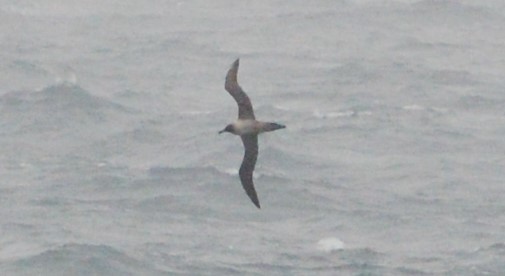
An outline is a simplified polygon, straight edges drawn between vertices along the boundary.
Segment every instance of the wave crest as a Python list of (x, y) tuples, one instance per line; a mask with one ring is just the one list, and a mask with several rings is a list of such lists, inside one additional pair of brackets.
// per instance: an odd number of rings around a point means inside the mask
[(124, 253), (110, 246), (102, 245), (78, 244), (73, 243), (71, 244), (66, 244), (57, 248), (48, 250), (40, 254), (13, 262), (8, 264), (3, 272), (10, 275), (90, 275), (162, 275), (161, 271), (152, 268), (147, 264), (131, 257)]

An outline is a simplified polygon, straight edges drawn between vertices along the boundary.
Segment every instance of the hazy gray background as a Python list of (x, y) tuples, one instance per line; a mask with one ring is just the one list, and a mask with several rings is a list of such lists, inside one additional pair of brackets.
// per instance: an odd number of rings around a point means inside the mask
[[(287, 1), (224, 1), (42, 0), (36, 1), (0, 0), (0, 275), (503, 275), (505, 271), (505, 75), (505, 1)], [(225, 72), (236, 57), (242, 58), (238, 79), (253, 101), (258, 118), (287, 124), (287, 129), (260, 136), (260, 153), (254, 179), (263, 209), (257, 210), (242, 190), (237, 174), (243, 152), (240, 138), (216, 133), (236, 117), (236, 104), (223, 88)]]

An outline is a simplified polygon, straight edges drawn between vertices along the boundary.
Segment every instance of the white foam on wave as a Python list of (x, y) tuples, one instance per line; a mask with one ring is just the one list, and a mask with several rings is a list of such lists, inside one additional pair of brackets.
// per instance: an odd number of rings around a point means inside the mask
[(444, 113), (448, 112), (448, 110), (447, 108), (439, 107), (427, 107), (420, 105), (414, 104), (410, 104), (412, 105), (408, 105), (402, 106), (403, 111), (404, 110), (411, 111), (432, 111), (440, 113)]
[(328, 253), (336, 251), (343, 250), (345, 246), (343, 242), (339, 239), (334, 237), (327, 237), (329, 238), (324, 238), (318, 241), (316, 246), (318, 250)]
[(406, 105), (402, 107), (403, 109), (407, 110), (416, 111), (420, 111), (425, 109), (424, 107), (419, 105), (413, 104), (411, 105)]
[(362, 111), (350, 110), (346, 111), (326, 112), (321, 112), (318, 110), (313, 111), (313, 116), (319, 118), (333, 118), (344, 117), (363, 116), (367, 116), (372, 115), (372, 111)]
[(293, 109), (286, 106), (280, 105), (273, 105), (273, 108), (283, 111), (292, 111)]
[(74, 86), (78, 85), (78, 79), (77, 75), (75, 71), (71, 66), (67, 65), (60, 65), (62, 66), (58, 66), (51, 68), (46, 68), (46, 70), (52, 74), (54, 78), (55, 85), (59, 85)]
[[(214, 167), (216, 170), (222, 173), (232, 176), (238, 176), (239, 174), (239, 169), (237, 168), (222, 168), (224, 169)], [(255, 171), (253, 175), (253, 178), (256, 179), (265, 175), (268, 175), (259, 171)]]
[(229, 175), (238, 175), (238, 169), (234, 168), (228, 168), (224, 169), (218, 169), (218, 171), (225, 173)]
[(211, 114), (214, 112), (210, 111), (204, 111), (188, 110), (190, 111), (185, 111), (178, 113), (182, 115), (194, 116), (205, 115)]
[(313, 115), (318, 118), (328, 118), (345, 117), (349, 117), (353, 115), (354, 115), (354, 113), (353, 111), (335, 112), (321, 112), (317, 110), (313, 112)]

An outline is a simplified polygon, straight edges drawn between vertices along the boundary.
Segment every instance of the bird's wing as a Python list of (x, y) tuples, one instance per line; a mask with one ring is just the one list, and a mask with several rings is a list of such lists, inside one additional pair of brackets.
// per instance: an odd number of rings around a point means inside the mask
[(233, 98), (234, 98), (238, 105), (238, 119), (255, 119), (252, 105), (250, 100), (246, 93), (242, 89), (239, 85), (237, 80), (237, 76), (239, 64), (239, 59), (237, 59), (231, 66), (226, 76), (225, 83), (225, 88)]
[(253, 173), (255, 166), (258, 154), (258, 145), (257, 134), (251, 134), (247, 135), (242, 135), (241, 138), (244, 144), (245, 152), (243, 160), (241, 166), (239, 170), (239, 174), (241, 182), (247, 194), (255, 205), (260, 208), (258, 197), (253, 184)]

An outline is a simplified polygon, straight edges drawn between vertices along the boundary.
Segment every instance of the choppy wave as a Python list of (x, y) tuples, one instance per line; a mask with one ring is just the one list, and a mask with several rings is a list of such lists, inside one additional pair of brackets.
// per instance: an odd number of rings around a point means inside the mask
[(12, 262), (7, 265), (0, 266), (0, 270), (5, 275), (110, 275), (167, 275), (148, 264), (131, 257), (124, 253), (110, 246), (104, 245), (74, 244), (67, 244), (53, 249), (48, 250), (37, 255)]
[(24, 131), (28, 130), (35, 131), (52, 130), (62, 128), (74, 128), (89, 124), (103, 123), (109, 120), (113, 114), (119, 112), (126, 113), (130, 111), (120, 105), (103, 98), (93, 95), (79, 86), (64, 83), (57, 85), (49, 86), (41, 90), (35, 91), (20, 91), (8, 92), (0, 97), (0, 107), (2, 120), (7, 129), (14, 128), (11, 132)]

